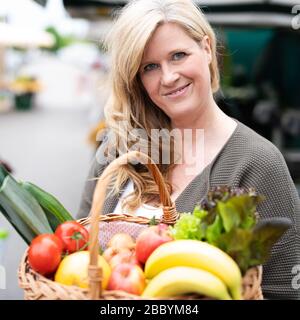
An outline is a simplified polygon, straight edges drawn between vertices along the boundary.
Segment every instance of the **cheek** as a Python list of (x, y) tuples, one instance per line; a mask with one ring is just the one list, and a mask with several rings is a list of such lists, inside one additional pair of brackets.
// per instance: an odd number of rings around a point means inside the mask
[(194, 69), (192, 74), (191, 75), (194, 82), (194, 87), (195, 85), (196, 91), (200, 94), (205, 94), (210, 92), (211, 86), (211, 82), (210, 71), (208, 67), (206, 66), (202, 66), (202, 68)]
[(157, 77), (152, 76), (150, 77), (145, 77), (142, 81), (144, 88), (147, 93), (152, 100), (156, 100), (158, 96), (159, 92), (159, 80), (155, 78)]

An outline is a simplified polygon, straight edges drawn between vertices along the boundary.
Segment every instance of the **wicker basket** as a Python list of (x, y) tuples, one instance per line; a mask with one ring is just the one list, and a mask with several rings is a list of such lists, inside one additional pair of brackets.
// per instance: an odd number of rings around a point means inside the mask
[[(24, 291), (24, 298), (27, 300), (74, 300), (101, 299), (105, 300), (118, 299), (141, 299), (140, 296), (130, 294), (123, 291), (102, 290), (101, 282), (102, 278), (102, 270), (97, 265), (97, 260), (99, 249), (99, 225), (102, 232), (102, 224), (110, 225), (113, 223), (121, 223), (147, 227), (150, 219), (129, 215), (119, 215), (115, 214), (99, 215), (102, 210), (108, 184), (111, 176), (119, 168), (126, 163), (138, 160), (146, 165), (158, 186), (161, 202), (163, 206), (163, 215), (161, 222), (173, 225), (179, 216), (171, 199), (161, 174), (154, 162), (146, 155), (137, 151), (133, 151), (119, 157), (108, 165), (98, 181), (94, 192), (91, 210), (90, 217), (79, 220), (81, 224), (90, 228), (90, 263), (88, 272), (89, 282), (89, 289), (84, 289), (74, 286), (63, 285), (53, 281), (39, 274), (32, 269), (28, 263), (28, 248), (23, 257), (18, 270), (19, 285)], [(243, 278), (242, 285), (243, 298), (246, 300), (258, 300), (263, 299), (261, 288), (262, 272), (262, 267), (260, 266), (249, 269)], [(176, 297), (171, 299), (200, 299), (204, 297), (193, 295), (192, 296)], [(101, 233), (101, 239), (103, 234)]]

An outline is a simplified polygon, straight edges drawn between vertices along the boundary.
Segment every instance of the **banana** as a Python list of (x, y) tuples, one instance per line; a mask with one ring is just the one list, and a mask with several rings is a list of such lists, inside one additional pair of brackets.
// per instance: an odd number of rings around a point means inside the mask
[(205, 242), (194, 240), (177, 240), (162, 244), (150, 255), (145, 265), (145, 277), (151, 279), (164, 270), (177, 266), (182, 266), (198, 268), (208, 271), (221, 279), (225, 283), (234, 299), (242, 299), (241, 292), (241, 284), (242, 278), (240, 270), (237, 264), (230, 256), (220, 249)]
[(197, 268), (187, 267), (174, 267), (165, 270), (158, 274), (151, 280), (142, 294), (142, 297), (147, 298), (153, 298), (158, 297), (163, 298), (176, 296), (188, 293), (197, 293), (209, 297), (222, 300), (231, 300), (231, 298), (224, 283), (217, 277), (211, 273)]

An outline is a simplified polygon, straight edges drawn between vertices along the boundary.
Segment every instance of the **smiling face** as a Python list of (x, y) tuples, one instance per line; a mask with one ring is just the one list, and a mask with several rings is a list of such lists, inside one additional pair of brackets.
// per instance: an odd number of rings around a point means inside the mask
[(196, 117), (201, 114), (203, 108), (209, 104), (212, 98), (211, 82), (210, 77), (209, 65), (211, 61), (211, 50), (208, 36), (204, 36), (200, 44), (193, 39), (179, 26), (173, 23), (166, 23), (158, 27), (149, 41), (145, 49), (139, 73), (142, 83), (151, 100), (169, 116), (172, 121), (192, 116)]

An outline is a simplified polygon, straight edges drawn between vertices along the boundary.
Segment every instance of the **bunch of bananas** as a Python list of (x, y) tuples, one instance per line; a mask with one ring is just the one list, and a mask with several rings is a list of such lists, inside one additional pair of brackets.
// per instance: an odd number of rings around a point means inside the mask
[(170, 297), (190, 293), (196, 293), (216, 299), (229, 300), (233, 299), (237, 300), (242, 299), (241, 286), (242, 276), (239, 268), (235, 261), (228, 255), (220, 249), (205, 242), (194, 240), (177, 240), (162, 244), (149, 257), (145, 265), (145, 276), (150, 280), (142, 296), (146, 298), (157, 297)]

